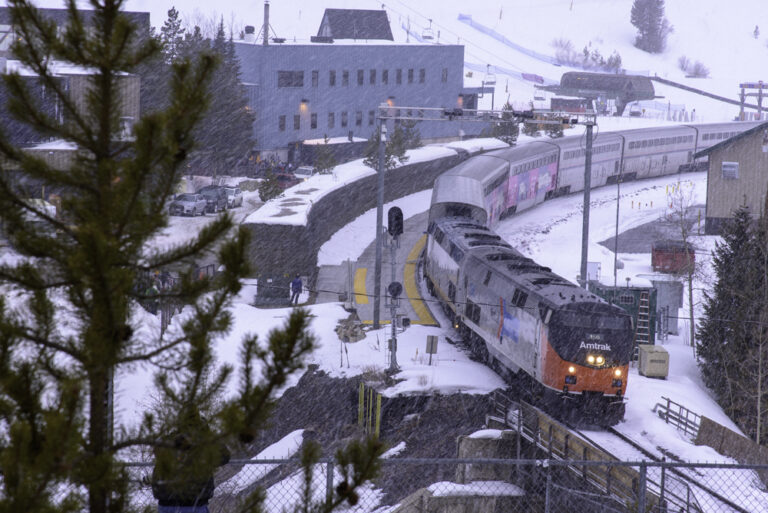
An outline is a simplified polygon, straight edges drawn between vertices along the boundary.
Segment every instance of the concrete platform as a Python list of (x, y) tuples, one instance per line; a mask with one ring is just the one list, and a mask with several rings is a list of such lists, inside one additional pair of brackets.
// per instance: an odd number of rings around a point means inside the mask
[[(430, 311), (428, 303), (423, 300), (418, 265), (418, 260), (426, 242), (426, 234), (428, 213), (425, 212), (405, 220), (403, 233), (400, 237), (400, 246), (395, 252), (395, 264), (393, 272), (390, 246), (391, 238), (387, 235), (382, 254), (381, 304), (380, 317), (381, 324), (389, 324), (391, 320), (391, 311), (386, 302), (387, 287), (391, 281), (398, 281), (405, 287), (397, 308), (397, 313), (409, 318), (412, 324), (437, 326), (439, 325)], [(347, 298), (350, 305), (357, 309), (358, 316), (364, 324), (372, 324), (374, 317), (375, 240), (363, 252), (358, 260), (349, 267), (344, 264), (340, 266), (322, 266), (319, 271), (317, 285), (318, 293), (316, 302), (334, 302), (342, 300), (339, 293), (348, 290), (348, 281), (352, 282), (353, 298)]]

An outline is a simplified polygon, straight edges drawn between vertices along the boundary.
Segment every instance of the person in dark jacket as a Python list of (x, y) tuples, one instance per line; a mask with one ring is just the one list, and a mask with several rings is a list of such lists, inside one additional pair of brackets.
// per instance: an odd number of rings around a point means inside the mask
[(291, 282), (291, 290), (292, 294), (291, 298), (290, 303), (297, 306), (300, 293), (301, 293), (303, 288), (303, 284), (299, 274), (296, 274), (294, 279)]
[(208, 439), (211, 434), (203, 418), (196, 413), (191, 418), (196, 418), (191, 425), (186, 425), (183, 433), (169, 437), (165, 444), (155, 449), (155, 464), (151, 481), (153, 495), (158, 502), (158, 513), (209, 513), (208, 503), (213, 495), (215, 486), (213, 474), (216, 468), (227, 463), (230, 458), (229, 452), (224, 444), (198, 443), (201, 439)]

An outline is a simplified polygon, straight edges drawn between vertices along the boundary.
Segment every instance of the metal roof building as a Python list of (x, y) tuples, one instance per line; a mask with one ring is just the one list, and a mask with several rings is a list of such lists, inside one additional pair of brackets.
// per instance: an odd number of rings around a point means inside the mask
[(724, 140), (695, 154), (695, 158), (708, 157), (707, 195), (705, 223), (705, 234), (719, 234), (724, 224), (731, 218), (734, 211), (742, 205), (749, 208), (754, 219), (765, 213), (766, 193), (768, 189), (768, 121)]

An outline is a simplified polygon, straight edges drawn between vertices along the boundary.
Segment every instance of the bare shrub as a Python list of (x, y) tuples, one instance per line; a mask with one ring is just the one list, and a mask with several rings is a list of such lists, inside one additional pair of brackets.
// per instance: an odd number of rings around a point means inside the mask
[(690, 66), (690, 61), (687, 56), (683, 55), (678, 58), (677, 65), (678, 63), (678, 68), (682, 71), (687, 72)]
[(709, 77), (710, 71), (704, 64), (697, 60), (689, 70), (687, 76), (694, 78), (705, 78)]

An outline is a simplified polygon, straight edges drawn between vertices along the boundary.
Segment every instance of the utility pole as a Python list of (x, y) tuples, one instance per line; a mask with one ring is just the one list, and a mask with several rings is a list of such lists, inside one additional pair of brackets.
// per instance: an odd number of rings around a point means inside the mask
[(584, 189), (583, 212), (582, 241), (580, 274), (579, 278), (581, 287), (588, 289), (587, 265), (588, 253), (588, 239), (589, 223), (590, 203), (591, 181), (592, 147), (593, 131), (594, 121), (586, 123), (586, 139), (585, 162)]
[(377, 202), (376, 241), (374, 280), (374, 310), (373, 329), (380, 329), (380, 314), (382, 267), (383, 224), (384, 184), (385, 162), (386, 127), (385, 108), (383, 104), (379, 108), (379, 133), (380, 137), (379, 146), (378, 179)]

